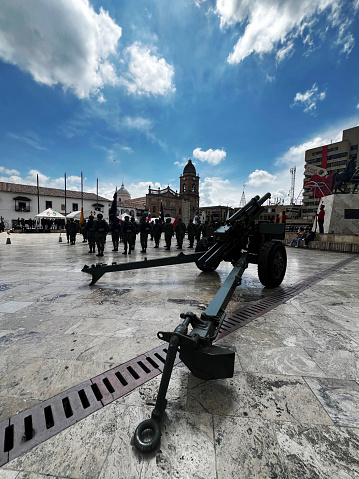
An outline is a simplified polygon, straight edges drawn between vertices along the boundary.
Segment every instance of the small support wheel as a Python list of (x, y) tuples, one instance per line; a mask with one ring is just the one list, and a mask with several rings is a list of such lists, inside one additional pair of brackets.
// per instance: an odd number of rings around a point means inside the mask
[(264, 244), (259, 253), (258, 266), (258, 276), (260, 281), (265, 287), (272, 288), (278, 287), (282, 282), (286, 273), (287, 257), (284, 245), (278, 241), (269, 241)]
[(134, 434), (134, 444), (138, 451), (144, 453), (148, 453), (154, 451), (160, 443), (161, 435), (160, 427), (158, 422), (153, 419), (149, 419), (140, 423), (137, 427)]

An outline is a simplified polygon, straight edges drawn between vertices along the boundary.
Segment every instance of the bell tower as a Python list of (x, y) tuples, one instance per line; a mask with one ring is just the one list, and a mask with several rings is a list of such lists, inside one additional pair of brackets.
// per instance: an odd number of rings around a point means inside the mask
[(183, 173), (180, 177), (180, 194), (185, 203), (189, 203), (189, 215), (192, 220), (195, 215), (199, 206), (199, 181), (200, 177), (196, 174), (196, 170), (190, 158), (189, 158), (188, 162), (184, 168)]

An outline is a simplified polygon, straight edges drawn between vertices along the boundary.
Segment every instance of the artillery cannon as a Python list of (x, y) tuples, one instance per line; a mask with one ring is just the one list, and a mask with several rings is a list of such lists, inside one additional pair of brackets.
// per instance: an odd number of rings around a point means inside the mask
[(140, 423), (134, 432), (134, 444), (140, 452), (151, 452), (159, 445), (161, 436), (159, 422), (167, 404), (166, 396), (176, 356), (179, 349), (179, 357), (195, 376), (205, 380), (227, 378), (232, 377), (234, 370), (234, 353), (231, 349), (212, 345), (220, 330), (226, 315), (225, 310), (235, 289), (241, 282), (241, 278), (249, 263), (257, 264), (259, 280), (264, 286), (272, 288), (280, 285), (285, 275), (287, 262), (285, 247), (280, 240), (284, 239), (285, 224), (256, 223), (255, 221), (264, 210), (263, 203), (272, 196), (268, 193), (261, 198), (257, 195), (227, 220), (226, 225), (218, 228), (212, 237), (202, 239), (198, 244), (195, 253), (188, 255), (181, 254), (174, 257), (108, 266), (104, 265), (89, 268), (85, 266), (82, 271), (92, 275), (91, 286), (106, 272), (194, 262), (201, 271), (208, 272), (216, 270), (222, 260), (232, 263), (233, 269), (213, 299), (200, 317), (191, 312), (180, 314), (183, 321), (172, 332), (161, 331), (157, 333), (158, 338), (169, 343), (167, 354), (155, 407), (150, 418)]

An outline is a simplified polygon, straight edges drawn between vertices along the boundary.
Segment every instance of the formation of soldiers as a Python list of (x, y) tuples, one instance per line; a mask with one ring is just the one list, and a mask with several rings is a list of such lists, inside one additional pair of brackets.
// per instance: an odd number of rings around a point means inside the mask
[(176, 238), (176, 245), (177, 249), (182, 250), (186, 233), (189, 243), (188, 248), (194, 248), (194, 242), (199, 242), (202, 236), (210, 236), (218, 225), (211, 225), (207, 222), (203, 224), (199, 222), (195, 224), (192, 219), (188, 221), (187, 227), (180, 217), (174, 226), (170, 218), (166, 218), (164, 223), (162, 224), (159, 219), (149, 222), (145, 216), (141, 220), (139, 225), (133, 217), (126, 216), (122, 222), (117, 218), (108, 223), (100, 212), (96, 218), (91, 214), (86, 222), (86, 220), (80, 224), (73, 220), (69, 220), (66, 225), (67, 242), (73, 246), (76, 242), (76, 237), (77, 233), (81, 233), (83, 237), (83, 242), (88, 242), (89, 248), (89, 253), (95, 253), (97, 248), (97, 256), (103, 256), (107, 237), (110, 232), (113, 246), (112, 252), (117, 252), (121, 241), (123, 244), (124, 250), (122, 254), (126, 255), (130, 255), (135, 248), (137, 235), (139, 234), (142, 253), (146, 253), (148, 246), (148, 239), (155, 242), (154, 248), (159, 248), (162, 236), (164, 236), (166, 251), (171, 249), (173, 239)]

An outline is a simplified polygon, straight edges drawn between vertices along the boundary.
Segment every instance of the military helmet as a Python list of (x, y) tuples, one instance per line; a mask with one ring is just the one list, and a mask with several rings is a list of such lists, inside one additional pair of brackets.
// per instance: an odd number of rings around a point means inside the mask
[(170, 223), (171, 222), (171, 218), (167, 218), (166, 221), (166, 223)]
[(97, 217), (99, 220), (103, 218), (103, 216), (100, 212), (98, 215), (97, 213)]
[(95, 216), (91, 215), (90, 214), (89, 219), (94, 219), (94, 217)]

